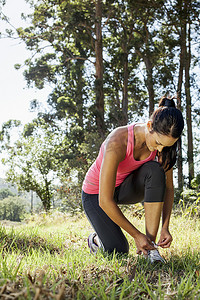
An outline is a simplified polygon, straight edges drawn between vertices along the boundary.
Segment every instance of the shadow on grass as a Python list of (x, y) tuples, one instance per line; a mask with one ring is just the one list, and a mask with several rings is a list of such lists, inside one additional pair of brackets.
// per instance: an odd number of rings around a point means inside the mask
[[(174, 255), (168, 260), (166, 264), (151, 264), (144, 258), (132, 256), (111, 257), (109, 256), (102, 265), (96, 264), (86, 266), (88, 267), (83, 268), (75, 282), (77, 290), (79, 290), (84, 295), (91, 296), (87, 299), (92, 299), (92, 295), (96, 294), (98, 299), (105, 297), (112, 298), (114, 294), (116, 299), (123, 299), (123, 297), (127, 299), (196, 299), (200, 289), (200, 278), (199, 276), (200, 266), (199, 262), (200, 252), (194, 253), (186, 253), (182, 256)], [(106, 257), (102, 256), (102, 261)], [(85, 290), (85, 286), (87, 286), (87, 290)]]
[[(144, 257), (130, 255), (126, 256), (111, 256), (105, 257), (105, 254), (99, 253), (80, 268), (74, 268), (68, 264), (63, 265), (55, 277), (55, 273), (52, 277), (47, 272), (53, 272), (52, 266), (47, 270), (43, 270), (34, 275), (30, 274), (26, 279), (27, 283), (20, 283), (20, 287), (16, 288), (15, 292), (24, 293), (23, 296), (27, 294), (29, 288), (32, 300), (36, 294), (40, 286), (40, 296), (49, 295), (54, 298), (56, 292), (58, 299), (188, 299), (199, 299), (198, 294), (200, 290), (200, 279), (199, 275), (200, 267), (200, 251), (189, 250), (179, 255), (174, 254), (168, 259), (166, 264), (150, 264)], [(23, 252), (31, 251), (32, 248), (42, 251), (50, 250), (50, 253), (59, 252), (59, 249), (50, 244), (45, 240), (38, 237), (17, 237), (14, 232), (7, 234), (1, 228), (0, 235), (0, 241), (8, 251), (13, 251), (13, 248)], [(81, 264), (79, 256), (73, 258), (73, 265)], [(7, 284), (4, 294), (9, 295), (11, 283)], [(46, 281), (41, 280), (41, 274), (46, 277)]]
[(137, 257), (139, 258), (131, 257), (132, 261), (133, 262), (129, 263), (128, 277), (133, 284), (136, 282), (145, 288), (145, 285), (148, 284), (150, 289), (155, 290), (160, 288), (163, 292), (164, 296), (166, 294), (170, 297), (174, 295), (175, 299), (177, 295), (182, 295), (183, 299), (187, 293), (193, 292), (195, 294), (199, 292), (200, 284), (200, 250), (192, 251), (188, 251), (180, 255), (173, 255), (169, 258), (165, 264), (159, 263), (152, 264), (148, 262), (145, 258)]
[(1, 250), (8, 252), (19, 251), (23, 254), (27, 253), (31, 253), (32, 250), (38, 250), (42, 252), (48, 251), (51, 254), (56, 253), (60, 253), (61, 249), (50, 243), (46, 240), (38, 236), (28, 236), (17, 233), (13, 230), (7, 233), (5, 228), (4, 227), (0, 227), (0, 238)]

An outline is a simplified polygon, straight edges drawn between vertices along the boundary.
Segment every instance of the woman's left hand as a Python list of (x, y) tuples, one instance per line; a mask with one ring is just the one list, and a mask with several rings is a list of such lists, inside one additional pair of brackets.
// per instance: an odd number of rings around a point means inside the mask
[(163, 248), (169, 248), (173, 239), (172, 238), (172, 237), (168, 229), (166, 228), (162, 228), (160, 238), (158, 243), (156, 244), (159, 246)]

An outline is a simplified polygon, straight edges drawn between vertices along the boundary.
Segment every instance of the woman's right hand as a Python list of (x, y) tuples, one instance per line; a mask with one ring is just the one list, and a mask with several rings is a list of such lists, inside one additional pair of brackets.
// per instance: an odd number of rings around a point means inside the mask
[(135, 238), (134, 237), (137, 250), (136, 253), (139, 254), (144, 253), (142, 254), (146, 255), (148, 254), (148, 250), (154, 250), (155, 248), (152, 243), (150, 239), (145, 235), (140, 232), (140, 234), (139, 232)]

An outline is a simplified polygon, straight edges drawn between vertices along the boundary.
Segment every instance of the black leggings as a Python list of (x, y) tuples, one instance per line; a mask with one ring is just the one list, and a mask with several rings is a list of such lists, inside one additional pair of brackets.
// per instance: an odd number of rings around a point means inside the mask
[[(141, 166), (140, 168), (132, 172), (124, 181), (121, 185), (115, 188), (114, 198), (117, 204), (133, 204), (144, 201), (145, 202), (163, 202), (165, 190), (165, 174), (162, 168), (158, 163), (154, 161), (150, 161)], [(102, 244), (103, 250), (111, 254), (114, 250), (118, 253), (128, 253), (129, 249), (128, 241), (122, 232), (121, 228), (111, 220), (99, 205), (98, 194), (88, 194), (82, 191), (82, 199), (83, 207), (88, 218), (90, 222), (98, 236)]]

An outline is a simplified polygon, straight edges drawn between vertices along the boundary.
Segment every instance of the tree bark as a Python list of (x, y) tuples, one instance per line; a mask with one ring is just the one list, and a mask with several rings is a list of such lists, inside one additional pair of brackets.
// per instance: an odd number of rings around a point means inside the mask
[(96, 38), (95, 43), (95, 47), (96, 65), (95, 63), (96, 71), (95, 89), (96, 91), (96, 123), (98, 132), (103, 139), (105, 134), (104, 113), (104, 101), (103, 80), (103, 59), (102, 32), (102, 1), (100, 0), (96, 0), (95, 5), (96, 10), (95, 23)]
[(149, 37), (150, 33), (147, 26), (146, 21), (144, 25), (145, 31), (145, 42), (146, 48), (145, 50), (144, 57), (143, 57), (146, 69), (146, 76), (147, 76), (146, 80), (146, 84), (148, 92), (149, 98), (149, 115), (150, 117), (154, 110), (154, 99), (155, 95), (154, 92), (153, 73), (153, 68), (151, 59), (151, 55), (152, 55), (149, 48)]
[(128, 80), (129, 76), (128, 71), (128, 53), (127, 46), (127, 42), (126, 39), (122, 46), (123, 51), (124, 65), (124, 72), (123, 89), (122, 107), (122, 111), (123, 117), (121, 126), (122, 125), (126, 125), (128, 121)]
[(152, 65), (151, 60), (148, 54), (144, 56), (144, 61), (146, 68), (146, 72), (147, 76), (146, 83), (147, 88), (149, 97), (149, 115), (150, 117), (154, 110), (154, 95), (153, 80), (153, 76)]
[[(185, 59), (185, 52), (184, 41), (186, 40), (186, 36), (183, 23), (182, 25), (181, 23), (181, 27), (180, 46), (180, 55), (179, 64), (180, 62), (179, 69), (178, 81), (177, 90), (177, 108), (181, 110), (182, 110), (182, 106), (181, 99), (182, 93), (183, 75)], [(182, 141), (181, 136), (178, 142), (178, 157), (177, 161), (178, 177), (178, 187), (180, 194), (183, 190), (184, 181), (183, 178), (183, 166), (182, 147)]]
[(31, 189), (31, 212), (30, 210), (32, 216), (33, 212), (33, 191)]
[[(190, 70), (191, 56), (191, 52), (190, 33), (190, 23), (189, 25), (187, 38), (188, 46), (185, 42), (186, 55), (185, 56), (185, 84), (186, 104), (186, 115), (187, 129), (188, 149), (188, 158), (189, 184), (189, 188), (191, 185), (191, 180), (193, 179), (194, 175), (194, 169), (193, 150), (193, 142), (192, 123), (191, 102), (190, 83)], [(187, 2), (187, 0), (185, 4), (186, 6)]]

